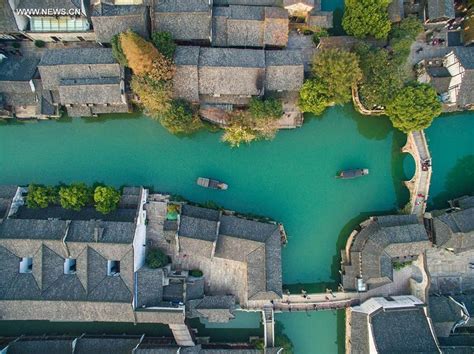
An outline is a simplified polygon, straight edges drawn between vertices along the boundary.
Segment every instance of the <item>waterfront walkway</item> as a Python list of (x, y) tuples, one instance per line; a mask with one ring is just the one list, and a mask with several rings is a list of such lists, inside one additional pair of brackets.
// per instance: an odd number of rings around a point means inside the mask
[(424, 131), (418, 131), (407, 134), (407, 143), (402, 149), (403, 152), (411, 154), (415, 162), (415, 173), (411, 180), (404, 182), (410, 193), (409, 212), (416, 215), (420, 218), (422, 218), (426, 208), (426, 202), (428, 197), (432, 172), (431, 157), (425, 135)]

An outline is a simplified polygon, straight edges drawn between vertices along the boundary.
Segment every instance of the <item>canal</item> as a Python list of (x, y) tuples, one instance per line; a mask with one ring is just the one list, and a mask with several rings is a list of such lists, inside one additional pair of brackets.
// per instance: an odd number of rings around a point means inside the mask
[[(0, 183), (37, 183), (54, 184), (60, 182), (84, 181), (88, 182), (103, 181), (117, 186), (142, 184), (159, 191), (174, 193), (197, 202), (212, 201), (231, 209), (269, 216), (284, 223), (289, 236), (289, 242), (283, 251), (283, 276), (291, 291), (324, 289), (327, 283), (335, 283), (338, 278), (339, 252), (352, 228), (370, 214), (395, 212), (405, 204), (409, 195), (400, 182), (411, 177), (414, 166), (411, 158), (398, 152), (405, 142), (404, 135), (392, 129), (388, 119), (362, 117), (349, 106), (331, 108), (322, 118), (309, 118), (302, 129), (280, 132), (273, 142), (260, 142), (234, 150), (220, 142), (220, 133), (202, 132), (192, 137), (180, 138), (168, 134), (159, 124), (141, 116), (118, 116), (96, 119), (66, 119), (54, 121), (19, 123), (12, 122), (0, 124)], [(430, 202), (432, 206), (443, 207), (446, 199), (472, 192), (474, 167), (474, 113), (465, 113), (438, 118), (427, 131), (433, 162), (434, 172)], [(297, 353), (309, 353), (316, 343), (326, 354), (343, 350), (343, 312), (277, 314), (281, 330), (291, 338)], [(0, 324), (0, 334), (16, 334), (66, 331), (70, 333), (83, 332), (124, 332), (166, 334), (167, 330), (159, 326), (80, 324), (4, 323)], [(199, 328), (202, 335), (211, 333), (215, 340), (232, 337), (236, 340), (260, 333), (258, 314), (242, 313), (229, 328)], [(197, 176), (212, 176), (228, 182), (230, 186), (227, 192), (211, 191), (197, 187), (194, 181)], [(371, 175), (358, 180), (344, 181), (334, 179), (335, 171), (350, 167), (368, 167)]]

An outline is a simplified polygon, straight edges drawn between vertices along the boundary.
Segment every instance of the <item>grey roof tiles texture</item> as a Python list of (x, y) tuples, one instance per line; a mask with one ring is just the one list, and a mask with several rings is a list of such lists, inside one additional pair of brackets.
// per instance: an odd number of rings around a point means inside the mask
[(421, 307), (412, 308), (380, 311), (373, 314), (370, 319), (376, 348), (381, 353), (406, 353), (410, 352), (425, 353), (439, 353), (436, 342), (431, 330), (423, 308)]

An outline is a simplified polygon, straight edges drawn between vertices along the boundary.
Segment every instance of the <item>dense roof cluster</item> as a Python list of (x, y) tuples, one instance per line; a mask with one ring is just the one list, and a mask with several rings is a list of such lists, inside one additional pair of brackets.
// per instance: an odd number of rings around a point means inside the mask
[(281, 237), (278, 225), (249, 220), (233, 216), (223, 215), (218, 211), (213, 211), (189, 205), (183, 205), (178, 231), (179, 253), (196, 255), (208, 258), (216, 257), (245, 263), (247, 268), (247, 296), (249, 300), (259, 300), (272, 299), (281, 297), (282, 291), (281, 262)]
[(361, 230), (354, 233), (353, 237), (348, 239), (348, 251), (342, 251), (342, 282), (345, 289), (354, 289), (365, 290), (366, 285), (371, 289), (389, 283), (393, 280), (393, 266), (392, 262), (410, 256), (417, 256), (432, 245), (423, 225), (419, 223), (415, 215), (374, 216), (361, 225)]

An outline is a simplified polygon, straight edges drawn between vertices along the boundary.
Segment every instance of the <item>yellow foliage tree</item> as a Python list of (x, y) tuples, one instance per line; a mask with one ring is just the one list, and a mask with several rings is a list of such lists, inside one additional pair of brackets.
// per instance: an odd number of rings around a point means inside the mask
[(131, 84), (132, 91), (140, 98), (140, 103), (151, 116), (153, 118), (159, 120), (163, 114), (169, 111), (171, 107), (172, 97), (172, 91), (171, 84), (166, 82), (157, 82), (147, 77), (135, 76), (132, 77)]
[(120, 34), (120, 42), (123, 53), (127, 59), (128, 65), (132, 70), (135, 75), (142, 76), (147, 76), (152, 79), (158, 81), (166, 81), (172, 79), (175, 71), (175, 67), (172, 61), (160, 53), (152, 43), (147, 41), (133, 31), (128, 31)]

